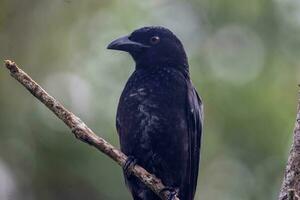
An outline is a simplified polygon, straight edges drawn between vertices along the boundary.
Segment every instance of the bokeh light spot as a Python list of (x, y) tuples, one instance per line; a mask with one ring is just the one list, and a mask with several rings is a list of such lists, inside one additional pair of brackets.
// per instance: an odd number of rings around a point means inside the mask
[[(66, 108), (71, 110), (77, 115), (86, 120), (87, 120), (93, 116), (93, 112), (91, 112), (91, 108), (90, 104), (91, 98), (91, 91), (90, 86), (88, 82), (77, 75), (69, 73), (57, 73), (59, 74), (49, 75), (46, 79), (44, 85), (45, 89), (52, 95), (56, 98), (63, 103)], [(43, 105), (39, 105), (39, 110), (42, 117), (42, 121), (50, 127), (60, 129), (65, 127), (57, 125), (58, 120), (51, 120), (52, 118), (48, 110), (44, 109)]]
[(8, 200), (15, 199), (16, 193), (16, 183), (12, 173), (4, 163), (0, 160), (0, 199), (3, 200)]
[(220, 29), (216, 34), (209, 38), (207, 45), (207, 58), (210, 65), (215, 75), (219, 78), (237, 84), (241, 84), (245, 83), (254, 79), (258, 76), (262, 69), (264, 62), (264, 47), (261, 40), (257, 34), (246, 28), (239, 26), (234, 25), (230, 25)]

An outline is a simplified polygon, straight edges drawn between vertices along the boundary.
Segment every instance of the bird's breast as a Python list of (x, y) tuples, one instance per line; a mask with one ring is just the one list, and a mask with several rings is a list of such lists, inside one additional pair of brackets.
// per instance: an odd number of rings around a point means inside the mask
[[(122, 142), (122, 137), (127, 138), (123, 141), (133, 140), (129, 144), (135, 144), (144, 149), (153, 149), (153, 146), (160, 146), (160, 148), (166, 148), (170, 145), (177, 144), (180, 139), (178, 135), (182, 134), (186, 128), (185, 110), (186, 98), (186, 83), (183, 76), (174, 70), (162, 68), (162, 69), (146, 71), (135, 71), (128, 81), (120, 99), (117, 115), (117, 125), (121, 131), (118, 131)], [(132, 139), (126, 139), (130, 137)]]

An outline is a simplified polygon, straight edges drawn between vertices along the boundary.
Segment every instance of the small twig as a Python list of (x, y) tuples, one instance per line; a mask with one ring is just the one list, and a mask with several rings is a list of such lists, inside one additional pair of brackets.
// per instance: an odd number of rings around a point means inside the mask
[[(76, 138), (84, 142), (93, 146), (108, 156), (116, 162), (123, 167), (127, 159), (127, 156), (102, 138), (98, 136), (79, 118), (65, 108), (63, 106), (61, 103), (51, 96), (41, 87), (28, 75), (17, 66), (14, 62), (9, 60), (5, 60), (5, 65), (7, 69), (9, 69), (11, 76), (15, 78), (19, 82), (33, 95), (46, 106), (60, 119), (71, 129)], [(145, 169), (138, 165), (136, 165), (128, 169), (129, 171), (139, 179), (162, 199), (167, 200), (171, 192), (167, 191), (161, 192), (165, 187), (160, 179), (146, 171)], [(173, 200), (179, 200), (179, 197), (174, 197)]]
[(293, 141), (288, 160), (286, 167), (285, 172), (284, 178), (278, 200), (289, 200), (287, 199), (297, 200), (299, 199), (300, 189), (300, 97), (299, 95), (298, 100), (297, 115), (294, 130), (294, 134)]

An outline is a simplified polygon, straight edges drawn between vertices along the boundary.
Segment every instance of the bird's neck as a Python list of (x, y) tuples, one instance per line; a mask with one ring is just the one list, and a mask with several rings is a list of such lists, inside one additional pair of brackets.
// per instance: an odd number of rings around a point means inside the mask
[(146, 69), (159, 68), (166, 67), (178, 70), (189, 74), (189, 66), (187, 62), (186, 61), (182, 62), (180, 62), (174, 63), (166, 60), (165, 62), (161, 62), (155, 63), (156, 62), (151, 63), (137, 62), (136, 63), (135, 69), (137, 70), (142, 69)]
[(162, 63), (164, 64), (149, 65), (141, 64), (143, 65), (136, 64), (136, 66), (135, 71), (139, 71), (152, 72), (162, 70), (160, 69), (165, 68), (174, 69), (180, 73), (185, 77), (188, 79), (190, 78), (189, 69), (189, 68), (188, 64), (183, 65), (183, 64), (179, 66), (180, 65), (172, 65), (169, 63)]

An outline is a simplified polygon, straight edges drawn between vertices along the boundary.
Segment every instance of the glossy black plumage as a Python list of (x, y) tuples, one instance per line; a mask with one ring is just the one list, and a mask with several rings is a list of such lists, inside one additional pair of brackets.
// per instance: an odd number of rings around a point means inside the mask
[[(136, 66), (135, 70), (129, 79), (121, 95), (118, 107), (116, 122), (120, 140), (121, 149), (126, 155), (131, 156), (137, 159), (137, 163), (161, 179), (165, 185), (177, 189), (180, 200), (192, 200), (196, 191), (200, 151), (202, 126), (202, 106), (201, 101), (190, 80), (187, 58), (183, 47), (181, 43), (173, 33), (167, 29), (162, 27), (144, 27), (133, 32), (130, 36), (126, 36), (112, 42), (108, 47), (110, 49), (122, 50), (130, 53), (136, 62)], [(133, 176), (125, 176), (125, 180), (132, 194), (134, 200), (158, 200), (159, 198), (136, 178)]]

